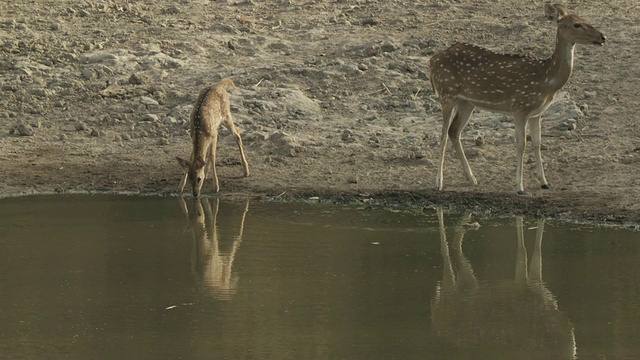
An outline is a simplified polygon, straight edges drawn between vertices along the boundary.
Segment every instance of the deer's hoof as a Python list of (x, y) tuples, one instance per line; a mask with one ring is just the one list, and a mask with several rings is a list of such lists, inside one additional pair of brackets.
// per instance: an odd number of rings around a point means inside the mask
[(523, 190), (519, 190), (518, 192), (517, 190), (517, 195), (526, 195), (526, 192)]
[(545, 184), (541, 185), (541, 188), (544, 189), (549, 189), (551, 188), (550, 184), (546, 183), (548, 184)]

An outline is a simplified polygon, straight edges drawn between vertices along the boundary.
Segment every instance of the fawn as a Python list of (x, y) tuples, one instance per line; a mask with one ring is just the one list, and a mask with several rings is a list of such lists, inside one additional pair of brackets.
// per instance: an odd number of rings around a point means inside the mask
[(178, 188), (181, 194), (188, 179), (191, 183), (193, 196), (198, 197), (200, 193), (208, 171), (208, 167), (212, 168), (215, 192), (219, 192), (219, 183), (215, 164), (218, 138), (218, 130), (221, 124), (231, 131), (239, 148), (245, 177), (249, 175), (249, 167), (246, 159), (240, 134), (234, 124), (231, 116), (229, 95), (225, 89), (238, 89), (231, 79), (224, 79), (215, 85), (205, 88), (200, 92), (191, 114), (191, 135), (193, 147), (190, 160), (183, 159), (179, 157), (175, 157), (179, 163), (186, 171)]

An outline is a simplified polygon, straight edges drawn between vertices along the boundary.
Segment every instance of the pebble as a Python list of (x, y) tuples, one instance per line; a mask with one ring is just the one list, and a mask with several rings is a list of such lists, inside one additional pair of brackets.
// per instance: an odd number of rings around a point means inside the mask
[(141, 96), (140, 99), (141, 103), (147, 106), (159, 106), (159, 102), (152, 98), (145, 96)]
[(135, 73), (132, 73), (128, 80), (129, 84), (136, 85), (140, 85), (144, 83), (144, 82), (143, 78), (139, 75)]
[(353, 131), (349, 129), (345, 129), (342, 133), (341, 137), (342, 141), (350, 143), (355, 142), (355, 135)]
[(78, 121), (77, 123), (76, 121), (75, 127), (76, 131), (84, 131), (89, 129), (87, 125), (82, 121)]
[(159, 121), (159, 116), (155, 114), (144, 114), (141, 119), (142, 121), (155, 122)]
[(21, 123), (17, 125), (16, 129), (17, 131), (20, 136), (33, 136), (35, 132), (34, 133), (34, 129), (31, 126), (26, 124)]

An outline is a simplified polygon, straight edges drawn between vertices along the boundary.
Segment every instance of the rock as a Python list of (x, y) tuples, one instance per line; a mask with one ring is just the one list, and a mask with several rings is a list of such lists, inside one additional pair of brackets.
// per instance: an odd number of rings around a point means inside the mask
[(33, 136), (35, 132), (31, 126), (26, 124), (21, 123), (17, 125), (16, 128), (17, 133), (21, 136)]
[(136, 73), (132, 73), (128, 80), (129, 84), (136, 85), (140, 85), (144, 83), (143, 78), (139, 75)]
[(466, 157), (469, 159), (472, 159), (482, 157), (484, 156), (484, 152), (480, 149), (475, 147), (472, 147), (465, 150)]
[(89, 129), (87, 125), (82, 121), (77, 121), (75, 125), (75, 130), (78, 131), (84, 131)]
[(84, 54), (80, 56), (79, 61), (82, 63), (94, 64), (99, 63), (104, 63), (113, 65), (118, 64), (119, 60), (118, 56), (112, 53), (108, 52), (96, 52), (94, 53)]
[(90, 68), (84, 68), (81, 72), (82, 75), (84, 79), (90, 80), (94, 79), (96, 76), (95, 72)]
[(163, 120), (164, 123), (168, 125), (174, 125), (178, 124), (178, 120), (175, 118), (171, 116), (166, 116)]
[(341, 140), (348, 143), (352, 143), (355, 142), (355, 135), (353, 131), (349, 129), (344, 129), (341, 135)]
[(28, 32), (32, 31), (31, 30), (26, 24), (22, 23), (18, 23), (15, 27), (17, 31), (18, 30)]
[(160, 138), (157, 143), (157, 145), (169, 145), (169, 140), (165, 138)]
[(279, 131), (272, 134), (269, 138), (270, 141), (275, 148), (275, 153), (295, 157), (306, 149), (299, 144), (297, 140), (291, 135), (282, 131)]
[(92, 129), (90, 135), (94, 137), (99, 137), (101, 136), (100, 132), (96, 129)]
[(159, 106), (159, 102), (152, 98), (145, 96), (141, 96), (140, 99), (141, 103), (146, 106)]
[(123, 133), (122, 135), (121, 133), (121, 138), (126, 141), (131, 140), (131, 135), (127, 133)]
[(158, 122), (159, 120), (159, 116), (155, 114), (144, 114), (141, 119), (141, 121)]
[(306, 96), (302, 91), (294, 89), (279, 89), (278, 93), (283, 97), (282, 101), (290, 113), (296, 113), (306, 115), (311, 115), (320, 114), (321, 112), (320, 106), (313, 100)]

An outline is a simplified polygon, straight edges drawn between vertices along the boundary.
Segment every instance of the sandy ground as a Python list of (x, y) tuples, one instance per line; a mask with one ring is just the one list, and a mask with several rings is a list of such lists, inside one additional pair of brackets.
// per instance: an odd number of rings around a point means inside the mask
[[(441, 123), (441, 110), (428, 82), (428, 61), (431, 55), (457, 41), (470, 42), (499, 51), (543, 57), (552, 55), (556, 25), (544, 18), (542, 1), (461, 0), (457, 1), (347, 0), (325, 1), (281, 0), (213, 1), (192, 0), (114, 1), (12, 1), (0, 1), (0, 190), (3, 195), (81, 192), (123, 192), (174, 195), (183, 172), (174, 157), (190, 155), (189, 113), (200, 89), (229, 76), (240, 88), (232, 94), (232, 111), (245, 143), (252, 175), (243, 178), (236, 145), (228, 132), (223, 131), (217, 156), (222, 196), (238, 195), (285, 200), (317, 198), (321, 201), (362, 203), (374, 206), (465, 209), (488, 215), (521, 214), (636, 226), (640, 223), (640, 129), (637, 122), (639, 6), (635, 0), (613, 0), (606, 2), (571, 1), (565, 5), (608, 35), (606, 46), (576, 46), (574, 74), (550, 109), (543, 116), (543, 157), (551, 190), (539, 190), (532, 153), (528, 148), (525, 172), (526, 196), (515, 195), (515, 153), (513, 124), (503, 115), (477, 111), (463, 133), (464, 145), (479, 185), (469, 186), (449, 145), (445, 166), (445, 191), (435, 192), (436, 163)], [(205, 194), (212, 193), (212, 184), (205, 185)]]

